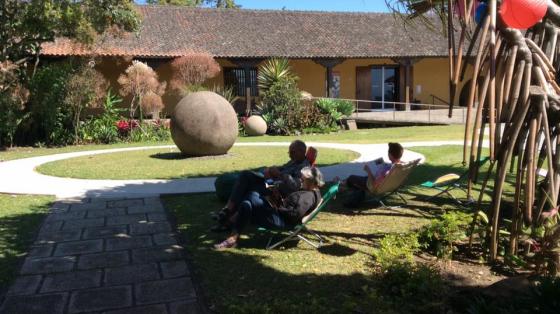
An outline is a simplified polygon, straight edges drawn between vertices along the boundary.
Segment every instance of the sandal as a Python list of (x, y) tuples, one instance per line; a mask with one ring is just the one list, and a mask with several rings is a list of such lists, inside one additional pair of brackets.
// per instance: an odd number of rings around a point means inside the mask
[(236, 248), (237, 246), (237, 241), (233, 240), (230, 240), (229, 238), (219, 243), (214, 245), (214, 249), (219, 250), (223, 250), (231, 248)]

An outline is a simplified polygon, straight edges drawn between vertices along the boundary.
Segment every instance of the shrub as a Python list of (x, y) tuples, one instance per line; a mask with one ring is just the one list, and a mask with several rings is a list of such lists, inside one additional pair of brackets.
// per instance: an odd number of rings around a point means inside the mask
[(113, 94), (108, 90), (103, 107), (104, 111), (100, 116), (91, 118), (90, 120), (86, 121), (81, 129), (81, 137), (84, 142), (106, 143), (113, 143), (119, 141), (119, 128), (117, 126), (121, 119), (121, 114), (124, 110), (115, 107), (118, 103), (122, 102), (122, 99)]
[(297, 88), (295, 80), (289, 79), (281, 79), (273, 85), (263, 96), (262, 103), (259, 107), (261, 114), (269, 126), (269, 132), (275, 134), (291, 134), (300, 133), (304, 130), (312, 127), (321, 122), (321, 118), (316, 107), (302, 101), (301, 94)]
[(185, 86), (200, 85), (207, 80), (216, 76), (221, 70), (219, 65), (209, 53), (192, 53), (174, 60), (171, 64), (173, 73), (171, 81), (171, 86), (173, 89), (182, 91)]
[(257, 80), (258, 80), (259, 90), (261, 94), (266, 94), (273, 85), (282, 80), (297, 80), (297, 78), (291, 71), (288, 60), (284, 58), (280, 59), (274, 58), (269, 60), (259, 68)]
[(212, 89), (212, 91), (220, 95), (226, 99), (229, 103), (233, 105), (238, 98), (239, 98), (232, 87), (228, 87), (214, 86)]
[(39, 141), (43, 141), (50, 145), (64, 145), (73, 141), (73, 116), (72, 109), (66, 105), (65, 100), (67, 93), (67, 83), (70, 79), (73, 72), (73, 66), (71, 62), (49, 64), (40, 68), (30, 82), (30, 88), (29, 119), (24, 122), (29, 129), (27, 133), (30, 135), (33, 142)]
[(24, 104), (28, 101), (29, 95), (29, 91), (20, 84), (17, 78), (17, 66), (8, 61), (0, 63), (0, 147), (7, 145), (13, 146), (15, 134), (19, 126), (26, 116), (24, 112)]
[(161, 120), (155, 120), (153, 121), (145, 121), (141, 123), (136, 127), (132, 128), (129, 134), (128, 140), (131, 142), (157, 141), (155, 142), (170, 140), (171, 136), (169, 128), (165, 127)]
[(74, 135), (74, 141), (78, 142), (80, 138), (79, 138), (81, 122), (81, 113), (84, 108), (95, 108), (101, 105), (103, 99), (106, 95), (108, 83), (104, 76), (93, 68), (95, 64), (92, 60), (90, 63), (80, 63), (77, 69), (70, 78), (67, 84), (67, 92), (64, 101), (72, 110), (72, 116)]
[(329, 126), (335, 126), (341, 119), (350, 115), (354, 112), (354, 106), (351, 101), (334, 99), (321, 98), (316, 101), (315, 104), (321, 113), (325, 115), (325, 118)]
[(388, 269), (394, 264), (414, 264), (414, 254), (419, 250), (420, 246), (416, 232), (409, 234), (391, 234), (386, 236), (381, 240), (379, 248), (375, 250), (373, 254), (375, 257), (377, 262), (383, 270)]
[(379, 285), (383, 294), (387, 295), (390, 298), (401, 313), (439, 313), (443, 312), (444, 300), (446, 293), (444, 284), (440, 274), (435, 268), (425, 265), (413, 266), (406, 264), (396, 263), (391, 266), (379, 276)]
[(433, 253), (438, 257), (447, 259), (452, 257), (453, 252), (457, 250), (455, 243), (466, 238), (466, 232), (472, 220), (471, 216), (467, 214), (459, 212), (449, 212), (442, 215), (440, 218), (431, 220), (430, 224), (422, 228), (419, 232), (419, 241)]
[[(165, 91), (166, 87), (166, 83), (159, 83), (158, 76), (154, 70), (146, 64), (136, 60), (126, 69), (125, 73), (118, 78), (118, 82), (121, 86), (120, 92), (122, 96), (132, 95), (130, 106), (130, 118), (132, 119), (135, 115), (137, 109), (140, 108), (140, 119), (143, 120), (143, 111), (149, 112), (160, 105), (161, 101), (161, 96)], [(148, 98), (147, 100), (143, 100), (144, 96)]]

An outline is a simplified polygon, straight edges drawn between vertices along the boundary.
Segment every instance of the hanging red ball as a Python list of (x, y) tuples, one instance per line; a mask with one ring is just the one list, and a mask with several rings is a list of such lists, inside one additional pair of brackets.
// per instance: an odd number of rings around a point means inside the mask
[(504, 0), (500, 6), (499, 13), (505, 24), (509, 27), (519, 29), (526, 29), (531, 27), (540, 21), (545, 15), (547, 11), (547, 0)]

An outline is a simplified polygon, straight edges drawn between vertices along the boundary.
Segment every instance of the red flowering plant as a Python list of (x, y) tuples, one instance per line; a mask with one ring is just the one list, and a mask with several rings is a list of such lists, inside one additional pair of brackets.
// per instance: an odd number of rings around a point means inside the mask
[(124, 137), (128, 136), (131, 130), (137, 128), (139, 125), (137, 121), (135, 120), (128, 120), (130, 121), (124, 120), (120, 120), (116, 122), (116, 124), (120, 137)]

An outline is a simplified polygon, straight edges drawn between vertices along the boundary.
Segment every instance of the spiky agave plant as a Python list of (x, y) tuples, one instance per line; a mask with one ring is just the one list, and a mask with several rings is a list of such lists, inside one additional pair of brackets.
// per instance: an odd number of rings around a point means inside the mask
[(270, 88), (275, 83), (283, 79), (295, 79), (296, 77), (291, 71), (288, 59), (282, 58), (272, 58), (260, 66), (258, 76), (258, 84), (260, 93), (263, 94), (267, 92)]

